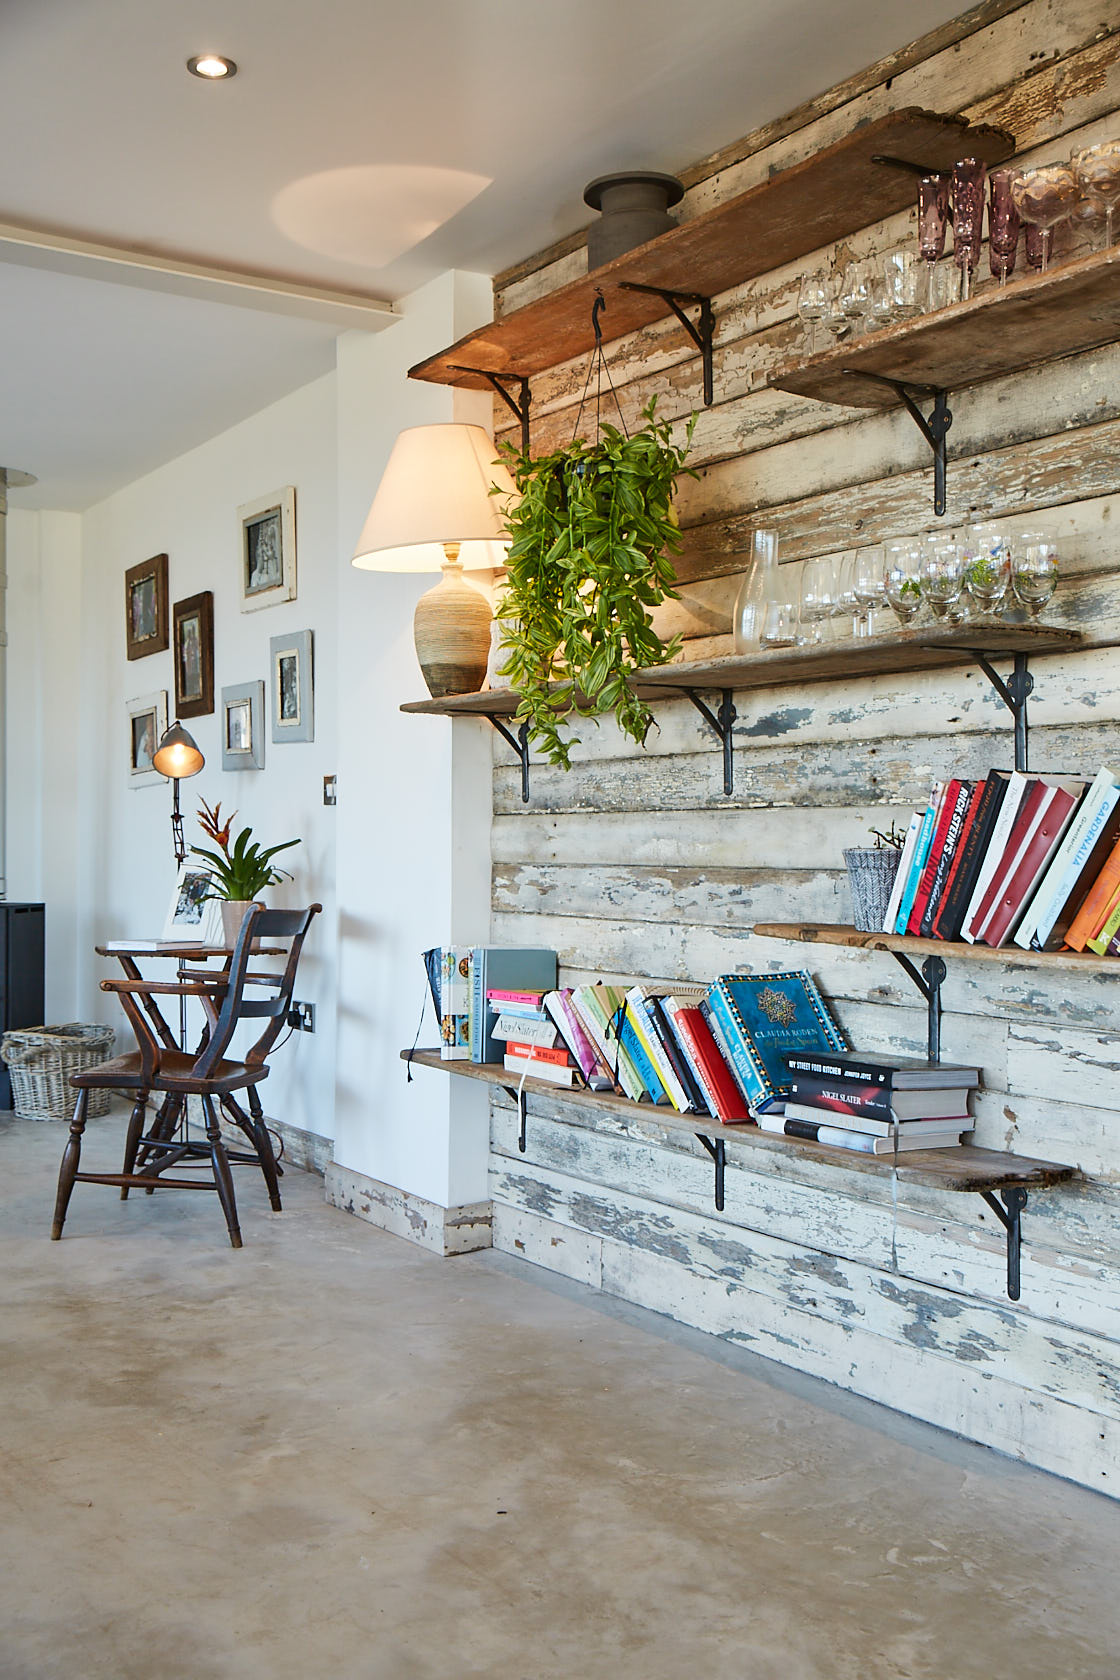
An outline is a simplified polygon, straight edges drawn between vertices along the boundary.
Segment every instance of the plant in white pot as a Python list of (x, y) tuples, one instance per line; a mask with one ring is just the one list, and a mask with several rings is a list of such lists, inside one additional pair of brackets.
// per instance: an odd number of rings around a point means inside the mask
[(211, 808), (201, 800), (198, 815), (199, 825), (217, 850), (191, 846), (191, 853), (204, 861), (210, 873), (210, 890), (206, 896), (220, 901), (225, 945), (231, 946), (235, 943), (243, 921), (250, 907), (268, 887), (291, 875), (273, 866), (272, 860), (278, 853), (300, 843), (299, 837), (264, 849), (252, 837), (252, 829), (246, 826), (230, 844), (235, 811), (222, 823), (220, 802)]

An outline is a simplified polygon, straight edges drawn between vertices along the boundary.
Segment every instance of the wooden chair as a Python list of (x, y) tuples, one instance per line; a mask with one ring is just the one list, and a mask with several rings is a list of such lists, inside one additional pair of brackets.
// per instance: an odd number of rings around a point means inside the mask
[[(51, 1239), (60, 1239), (73, 1184), (83, 1182), (120, 1186), (123, 1200), (130, 1188), (212, 1189), (218, 1192), (233, 1248), (242, 1247), (228, 1150), (221, 1135), (216, 1102), (252, 1142), (254, 1154), (235, 1157), (259, 1162), (274, 1211), (281, 1211), (277, 1163), (259, 1105), (246, 1115), (232, 1093), (252, 1090), (268, 1076), (267, 1058), (288, 1019), (302, 943), (320, 904), (303, 911), (269, 910), (256, 905), (246, 917), (226, 971), (211, 976), (200, 970), (176, 981), (102, 980), (101, 989), (118, 995), (136, 1035), (137, 1050), (72, 1076), (78, 1095), (60, 1173)], [(91, 1088), (130, 1093), (134, 1101), (127, 1134), (123, 1170), (117, 1174), (80, 1172), (79, 1163)], [(157, 997), (198, 997), (206, 1014), (208, 1031), (196, 1052), (168, 1048), (173, 1039), (160, 1016)], [(249, 972), (252, 949), (255, 940), (287, 943), (287, 960), (280, 974)], [(199, 1096), (205, 1120), (206, 1144), (175, 1136), (179, 1116), (190, 1095)], [(240, 1061), (225, 1058), (238, 1022), (254, 1017), (267, 1019), (265, 1030)], [(212, 1177), (165, 1178), (170, 1168), (201, 1154), (210, 1161)], [(149, 1097), (158, 1093), (165, 1097), (154, 1129), (143, 1135)], [(270, 994), (245, 998), (247, 983)]]

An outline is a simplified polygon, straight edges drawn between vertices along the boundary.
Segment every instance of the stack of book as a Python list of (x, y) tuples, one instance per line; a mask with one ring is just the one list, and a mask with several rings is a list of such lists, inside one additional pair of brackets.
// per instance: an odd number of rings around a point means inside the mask
[(785, 1055), (791, 1086), (782, 1116), (759, 1115), (761, 1129), (866, 1153), (881, 1154), (958, 1146), (972, 1125), (967, 1106), (968, 1092), (979, 1084), (979, 1068), (899, 1058), (880, 1058), (847, 1053), (813, 1056), (795, 1052)]
[(1002, 946), (1012, 940), (1025, 950), (1090, 949), (1099, 954), (1120, 954), (1120, 773), (1105, 766), (1089, 784), (1082, 778), (993, 770), (982, 780), (957, 779), (935, 783), (924, 810), (913, 814), (884, 922), (884, 932)]
[(488, 1038), (503, 1045), (503, 1067), (519, 1076), (527, 1074), (558, 1085), (570, 1087), (582, 1081), (582, 1074), (545, 1005), (546, 993), (542, 991), (495, 988), (487, 992), (487, 1004), (495, 1018), (489, 1029)]
[(428, 981), (440, 1020), (441, 1034), (441, 1057), (445, 1060), (468, 1060), (478, 1063), (493, 1062), (500, 1054), (486, 1006), (487, 990), (500, 987), (548, 990), (557, 985), (557, 956), (555, 950), (529, 948), (447, 946), (423, 953)]

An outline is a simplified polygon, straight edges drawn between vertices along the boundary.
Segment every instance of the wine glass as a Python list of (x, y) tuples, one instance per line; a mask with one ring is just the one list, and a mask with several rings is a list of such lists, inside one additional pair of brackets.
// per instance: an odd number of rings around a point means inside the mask
[(827, 274), (817, 271), (804, 276), (801, 282), (798, 304), (798, 312), (808, 331), (810, 355), (816, 348), (817, 327), (827, 320), (831, 302)]
[(988, 179), (989, 195), (988, 225), (989, 231), (989, 264), (992, 275), (998, 277), (1001, 287), (1006, 284), (1007, 276), (1014, 270), (1020, 231), (1020, 217), (1012, 196), (1011, 188), (1017, 172), (1010, 169), (999, 169), (991, 172)]
[(935, 266), (944, 253), (949, 205), (949, 184), (947, 176), (932, 174), (920, 177), (918, 185), (918, 223), (919, 251), (929, 269), (928, 306), (931, 311), (935, 306), (933, 292), (933, 272)]
[(884, 591), (886, 600), (903, 626), (909, 625), (919, 612), (922, 604), (921, 585), (922, 552), (920, 544), (908, 540), (888, 543), (884, 547)]
[(852, 574), (852, 589), (856, 610), (855, 634), (871, 634), (873, 610), (884, 604), (884, 558), (881, 546), (874, 545), (855, 550)]
[(870, 307), (871, 289), (869, 274), (865, 263), (854, 263), (849, 265), (842, 276), (839, 297), (840, 310), (853, 330), (857, 332)]
[(964, 557), (961, 547), (947, 535), (930, 533), (923, 543), (920, 584), (923, 598), (936, 618), (945, 620), (959, 601), (964, 583)]
[(1076, 151), (1071, 158), (1071, 167), (1078, 186), (1085, 198), (1105, 213), (1105, 245), (1111, 247), (1113, 214), (1120, 197), (1120, 143), (1110, 142)]
[(846, 551), (835, 559), (835, 591), (834, 618), (849, 621), (843, 633), (850, 634), (854, 633), (857, 606), (854, 587), (854, 578), (855, 556), (854, 551)]
[(978, 261), (982, 239), (986, 166), (982, 160), (966, 158), (955, 163), (953, 175), (953, 194), (954, 260), (961, 273), (961, 298), (966, 301), (970, 295), (972, 273)]
[(1049, 267), (1053, 228), (1071, 215), (1077, 202), (1080, 190), (1073, 169), (1059, 163), (1019, 173), (1010, 185), (1014, 203), (1023, 221), (1042, 228), (1042, 272)]
[(970, 596), (982, 613), (998, 614), (1008, 592), (1011, 570), (1010, 553), (1002, 532), (992, 526), (977, 525), (968, 528), (964, 534), (964, 583)]
[(1011, 557), (1011, 588), (1017, 602), (1026, 608), (1032, 619), (1037, 616), (1053, 595), (1057, 586), (1059, 563), (1056, 544), (1040, 533), (1026, 532), (1013, 542)]
[(832, 557), (822, 556), (802, 562), (800, 598), (800, 623), (807, 631), (806, 641), (818, 645), (822, 639), (821, 625), (833, 616), (835, 605), (835, 570)]
[(891, 277), (895, 303), (896, 318), (903, 320), (912, 318), (922, 313), (919, 279), (922, 264), (911, 250), (893, 252), (887, 260), (887, 272)]

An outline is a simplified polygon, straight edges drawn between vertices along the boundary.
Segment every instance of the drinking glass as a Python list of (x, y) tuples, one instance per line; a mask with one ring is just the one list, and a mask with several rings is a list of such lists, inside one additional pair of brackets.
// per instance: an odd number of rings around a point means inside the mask
[(999, 169), (991, 172), (988, 179), (989, 195), (988, 225), (989, 233), (989, 264), (992, 275), (998, 278), (1001, 286), (1006, 285), (1007, 275), (1014, 270), (1020, 231), (1020, 217), (1013, 200), (1011, 188), (1017, 172), (1009, 169)]
[(923, 265), (911, 250), (894, 252), (887, 258), (887, 272), (891, 276), (895, 303), (896, 317), (905, 320), (921, 314), (923, 310), (921, 297), (920, 274)]
[(804, 561), (801, 568), (800, 622), (809, 643), (818, 644), (822, 639), (821, 625), (832, 617), (835, 606), (835, 569), (832, 557), (820, 557)]
[(840, 310), (854, 331), (858, 332), (861, 323), (866, 317), (870, 304), (871, 289), (868, 271), (865, 263), (852, 263), (842, 274), (839, 296)]
[(1059, 562), (1056, 544), (1042, 534), (1028, 532), (1013, 541), (1011, 555), (1011, 586), (1015, 599), (1026, 608), (1032, 618), (1037, 617), (1054, 593), (1058, 579)]
[(1071, 215), (1079, 197), (1079, 187), (1073, 171), (1069, 166), (1060, 164), (1041, 167), (1018, 174), (1011, 184), (1012, 199), (1023, 221), (1042, 229), (1042, 271), (1046, 271), (1049, 265), (1053, 227)]
[(891, 326), (899, 319), (898, 302), (894, 280), (891, 274), (886, 271), (875, 276), (871, 284), (867, 320), (869, 328), (875, 330)]
[(959, 601), (963, 587), (964, 557), (961, 547), (949, 537), (938, 533), (932, 533), (924, 540), (921, 567), (921, 593), (936, 618), (945, 620)]
[(1002, 607), (1009, 588), (1011, 567), (1009, 549), (1002, 533), (993, 526), (977, 525), (966, 529), (962, 546), (965, 560), (964, 577), (965, 587), (980, 612), (996, 615)]
[(1039, 271), (1043, 269), (1046, 252), (1044, 231), (1040, 226), (1024, 221), (1024, 252), (1027, 263), (1032, 270)]
[(884, 591), (887, 602), (902, 625), (906, 626), (917, 616), (922, 604), (921, 585), (922, 553), (920, 544), (913, 541), (898, 541), (884, 545)]
[(842, 625), (841, 634), (854, 634), (857, 609), (854, 586), (855, 555), (853, 551), (846, 551), (835, 560), (835, 572), (836, 578), (835, 593), (834, 618), (841, 621), (847, 620), (847, 625)]
[(852, 589), (856, 611), (855, 633), (870, 634), (872, 627), (872, 611), (884, 604), (884, 556), (881, 546), (873, 545), (855, 551), (852, 573)]
[(986, 166), (981, 159), (965, 158), (955, 163), (953, 175), (953, 192), (954, 260), (961, 273), (961, 298), (966, 301), (970, 295), (972, 273), (978, 262), (982, 238)]
[(1114, 208), (1120, 201), (1120, 143), (1109, 142), (1076, 151), (1071, 158), (1071, 167), (1078, 186), (1084, 197), (1104, 212), (1106, 229), (1105, 236), (1106, 246), (1111, 246)]
[(935, 306), (933, 298), (933, 269), (944, 253), (949, 205), (949, 182), (947, 176), (932, 174), (920, 178), (918, 185), (918, 233), (920, 255), (929, 267), (928, 307), (932, 310)]
[(831, 301), (827, 274), (818, 271), (802, 277), (798, 303), (798, 313), (808, 329), (809, 350), (810, 354), (817, 348), (817, 327), (827, 321)]

